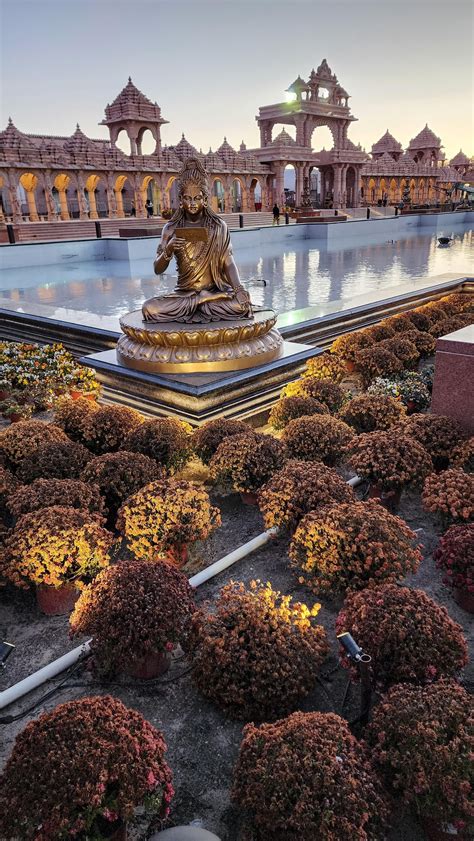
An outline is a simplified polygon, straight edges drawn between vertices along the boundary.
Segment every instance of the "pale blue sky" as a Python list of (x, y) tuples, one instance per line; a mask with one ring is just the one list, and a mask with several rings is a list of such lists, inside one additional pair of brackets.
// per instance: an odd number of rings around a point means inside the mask
[[(184, 130), (187, 138), (205, 151), (221, 144), (224, 133), (235, 148), (244, 139), (249, 147), (260, 143), (255, 117), (259, 106), (284, 100), (284, 90), (300, 73), (305, 79), (324, 57), (350, 95), (351, 110), (360, 122), (354, 123), (348, 136), (368, 149), (388, 128), (405, 147), (427, 122), (443, 141), (448, 158), (461, 148), (469, 154), (474, 154), (473, 105), (473, 0), (237, 0), (13, 0), (0, 0), (2, 32), (1, 53), (1, 128), (10, 114), (20, 130), (31, 133), (72, 134), (77, 121), (89, 136), (108, 137), (107, 129), (98, 126), (106, 104), (114, 99), (131, 74), (134, 83), (151, 99), (157, 101), (170, 124), (162, 129), (163, 143), (176, 144)], [(312, 136), (316, 149), (328, 144), (326, 135)]]

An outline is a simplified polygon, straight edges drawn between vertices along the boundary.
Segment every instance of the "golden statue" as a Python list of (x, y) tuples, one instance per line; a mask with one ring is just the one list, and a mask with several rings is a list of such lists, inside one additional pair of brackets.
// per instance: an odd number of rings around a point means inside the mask
[(168, 268), (171, 258), (175, 256), (178, 268), (178, 284), (173, 293), (149, 299), (142, 307), (143, 317), (146, 322), (170, 322), (199, 323), (252, 318), (252, 309), (249, 294), (241, 285), (238, 270), (233, 257), (227, 224), (208, 207), (209, 189), (205, 170), (197, 159), (191, 158), (185, 164), (179, 175), (179, 208), (164, 228), (154, 264), (155, 274), (162, 274)]
[(278, 358), (283, 350), (283, 340), (275, 326), (277, 317), (271, 309), (252, 308), (249, 294), (242, 286), (233, 256), (228, 229), (224, 221), (208, 207), (209, 191), (205, 170), (198, 159), (192, 158), (186, 162), (179, 175), (179, 189), (180, 207), (164, 227), (154, 263), (155, 274), (163, 274), (174, 255), (178, 268), (178, 283), (174, 292), (146, 300), (142, 309), (122, 316), (119, 321), (124, 334), (118, 341), (117, 357), (121, 365), (148, 373), (191, 374), (202, 372), (234, 371), (264, 364)]

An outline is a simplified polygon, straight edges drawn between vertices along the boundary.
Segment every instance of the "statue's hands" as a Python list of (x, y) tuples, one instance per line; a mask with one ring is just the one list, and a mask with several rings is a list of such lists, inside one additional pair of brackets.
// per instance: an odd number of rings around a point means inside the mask
[(174, 233), (168, 241), (166, 245), (163, 250), (163, 253), (166, 259), (170, 260), (175, 252), (180, 253), (184, 250), (187, 241), (183, 238), (177, 237)]
[(250, 302), (250, 296), (248, 292), (241, 285), (235, 289), (235, 300), (242, 306), (247, 306)]

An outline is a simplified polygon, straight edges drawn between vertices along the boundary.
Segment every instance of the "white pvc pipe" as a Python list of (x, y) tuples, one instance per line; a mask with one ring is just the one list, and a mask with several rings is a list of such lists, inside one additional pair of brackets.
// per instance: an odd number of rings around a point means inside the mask
[[(38, 687), (43, 683), (64, 671), (79, 660), (83, 656), (89, 654), (91, 639), (84, 643), (16, 684), (0, 693), (0, 710), (6, 707)], [(266, 543), (278, 533), (278, 528), (274, 527), (260, 534), (189, 579), (189, 583), (192, 587), (196, 588)], [(358, 485), (362, 480), (356, 476), (346, 482), (352, 487)]]
[(189, 579), (189, 584), (194, 587), (197, 587), (204, 583), (256, 549), (263, 545), (274, 536), (278, 533), (278, 529), (274, 527), (257, 536), (195, 575)]
[(90, 650), (90, 644), (92, 640), (91, 639), (67, 653), (16, 684), (0, 693), (0, 709), (4, 708), (55, 676), (68, 668), (79, 660), (83, 655), (87, 655)]

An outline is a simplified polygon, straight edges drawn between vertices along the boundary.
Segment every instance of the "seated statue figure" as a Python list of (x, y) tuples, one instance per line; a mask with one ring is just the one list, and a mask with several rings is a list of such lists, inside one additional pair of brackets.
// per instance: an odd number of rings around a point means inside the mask
[[(155, 274), (161, 274), (167, 269), (171, 259), (175, 256), (178, 269), (178, 283), (173, 293), (151, 298), (144, 303), (142, 310), (144, 320), (150, 322), (170, 322), (199, 323), (252, 318), (252, 309), (249, 294), (241, 285), (237, 267), (233, 258), (229, 233), (226, 223), (208, 207), (209, 189), (205, 170), (198, 159), (189, 158), (179, 174), (179, 208), (164, 227), (154, 266)], [(199, 238), (194, 241), (179, 231), (198, 227), (196, 234)]]

